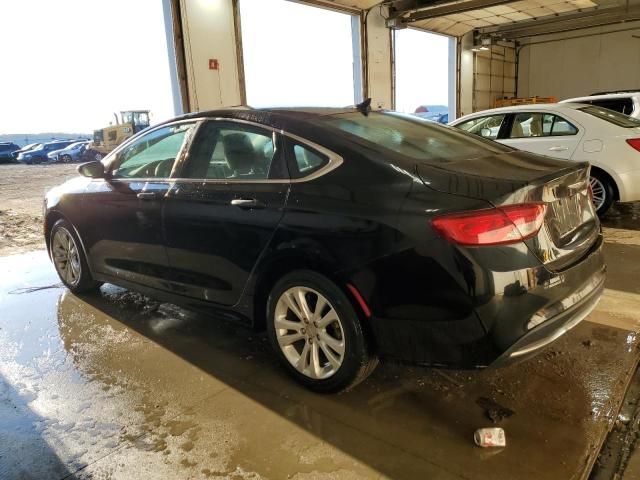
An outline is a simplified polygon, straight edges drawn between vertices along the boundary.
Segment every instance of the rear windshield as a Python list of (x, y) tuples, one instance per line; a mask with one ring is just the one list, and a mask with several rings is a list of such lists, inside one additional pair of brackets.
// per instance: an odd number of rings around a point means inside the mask
[(640, 127), (640, 120), (634, 118), (615, 111), (600, 107), (594, 106), (580, 108), (579, 110), (618, 126), (626, 128)]
[(511, 148), (478, 137), (456, 129), (439, 125), (435, 123), (423, 120), (412, 115), (406, 115), (394, 112), (372, 112), (367, 116), (357, 112), (351, 112), (331, 116), (321, 117), (326, 122), (345, 132), (412, 159), (427, 161), (443, 162), (478, 157), (512, 150)]

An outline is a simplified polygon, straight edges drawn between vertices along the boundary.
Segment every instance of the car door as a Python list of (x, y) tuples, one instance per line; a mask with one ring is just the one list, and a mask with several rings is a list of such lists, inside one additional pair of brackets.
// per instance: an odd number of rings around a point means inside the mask
[(188, 143), (195, 122), (179, 122), (159, 127), (129, 142), (107, 159), (108, 169), (107, 178), (92, 181), (83, 200), (82, 210), (86, 215), (81, 224), (81, 233), (94, 271), (157, 288), (166, 289), (166, 283), (162, 280), (168, 267), (162, 224), (162, 209), (165, 196), (171, 184), (171, 172), (184, 147)]
[(268, 244), (283, 215), (290, 184), (280, 145), (281, 140), (276, 132), (261, 126), (237, 121), (208, 120), (199, 127), (189, 152), (180, 168), (177, 179), (168, 193), (164, 211), (164, 219), (167, 251), (171, 268), (171, 287), (176, 293), (225, 305), (236, 305), (260, 255)]
[(499, 142), (517, 149), (561, 159), (570, 159), (578, 145), (584, 133), (584, 129), (575, 123), (570, 121), (558, 114), (538, 111), (516, 112), (509, 115), (506, 126), (501, 132), (498, 138)]

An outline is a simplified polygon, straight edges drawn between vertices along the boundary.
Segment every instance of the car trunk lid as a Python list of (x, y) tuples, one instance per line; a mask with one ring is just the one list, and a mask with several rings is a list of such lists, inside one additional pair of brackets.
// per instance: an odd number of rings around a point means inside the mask
[(515, 151), (435, 165), (422, 163), (417, 165), (417, 173), (425, 184), (435, 190), (488, 201), (496, 207), (527, 203), (543, 203), (546, 207), (544, 223), (538, 234), (525, 241), (530, 250), (551, 270), (561, 270), (580, 260), (597, 239), (599, 234), (599, 223), (589, 195), (589, 164), (563, 161)]

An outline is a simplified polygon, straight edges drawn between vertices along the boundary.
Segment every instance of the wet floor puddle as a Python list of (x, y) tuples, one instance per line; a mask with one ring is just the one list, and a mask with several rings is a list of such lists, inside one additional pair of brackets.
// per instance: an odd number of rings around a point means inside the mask
[[(263, 337), (241, 327), (213, 320), (112, 286), (103, 287), (101, 293), (80, 298), (61, 288), (43, 252), (0, 259), (0, 271), (8, 272), (0, 280), (0, 479), (27, 474), (39, 478), (61, 478), (74, 472), (78, 478), (374, 478), (517, 478), (572, 478), (586, 463), (615, 414), (625, 379), (637, 359), (638, 340), (633, 332), (587, 322), (530, 361), (500, 371), (441, 371), (387, 364), (354, 391), (338, 396), (318, 396), (302, 390), (281, 373)], [(472, 445), (475, 428), (493, 425), (476, 399), (487, 398), (516, 413), (500, 422), (507, 432), (507, 449), (483, 450)], [(563, 461), (548, 464), (561, 451)]]

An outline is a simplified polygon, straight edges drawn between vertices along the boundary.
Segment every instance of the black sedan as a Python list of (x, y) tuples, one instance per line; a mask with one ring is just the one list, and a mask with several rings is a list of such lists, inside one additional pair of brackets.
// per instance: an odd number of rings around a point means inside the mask
[(265, 328), (283, 365), (299, 381), (315, 391), (332, 392), (353, 386), (369, 374), (382, 356), (427, 365), (469, 368), (504, 364), (529, 356), (581, 321), (594, 307), (602, 292), (605, 275), (601, 229), (588, 194), (589, 164), (560, 161), (525, 153), (441, 125), (393, 112), (352, 109), (223, 110), (186, 115), (139, 133), (100, 161), (79, 166), (81, 176), (50, 191), (45, 198), (45, 233), (47, 247), (61, 280), (76, 294), (97, 288), (103, 282), (114, 283), (178, 305)]

